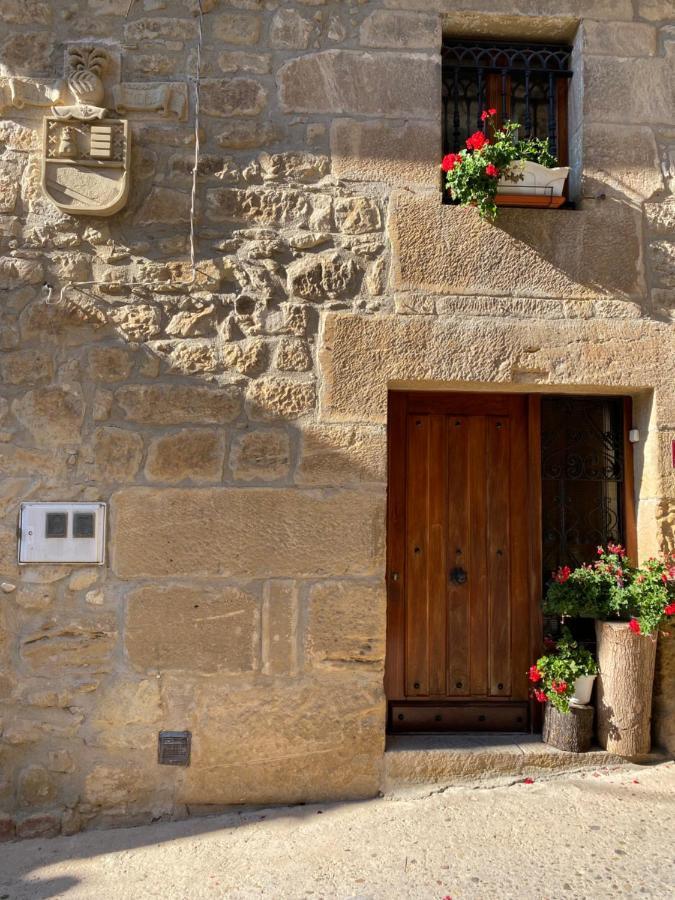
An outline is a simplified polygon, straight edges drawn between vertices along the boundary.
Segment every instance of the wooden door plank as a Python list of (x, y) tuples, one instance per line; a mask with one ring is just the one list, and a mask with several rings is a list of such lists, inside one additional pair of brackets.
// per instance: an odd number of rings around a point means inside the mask
[(453, 568), (469, 569), (471, 565), (471, 533), (469, 525), (469, 430), (467, 417), (446, 416), (447, 469), (447, 559), (446, 582), (448, 586), (447, 671), (447, 696), (468, 696), (470, 692), (469, 628), (470, 616), (470, 583), (459, 584), (448, 579)]
[(540, 478), (540, 469), (538, 465), (533, 470), (529, 468), (527, 414), (527, 398), (522, 398), (519, 407), (512, 419), (510, 474), (511, 487), (509, 501), (511, 540), (511, 566), (510, 579), (512, 626), (511, 645), (511, 664), (512, 672), (511, 695), (514, 700), (527, 700), (529, 691), (527, 672), (529, 666), (534, 660), (531, 656), (531, 624), (532, 608), (535, 603), (537, 608), (541, 609), (541, 594), (532, 597), (530, 579), (530, 543), (531, 537), (528, 498), (528, 483)]
[(405, 640), (405, 696), (427, 696), (429, 692), (429, 598), (428, 594), (429, 556), (429, 464), (431, 417), (423, 414), (407, 415), (406, 520)]
[[(530, 633), (528, 659), (528, 666), (543, 654), (543, 619), (542, 600), (543, 596), (542, 553), (542, 491), (541, 468), (541, 395), (532, 394), (527, 399), (528, 459), (528, 537), (529, 559), (529, 611)], [(533, 699), (530, 702), (530, 720), (532, 729), (541, 730), (541, 705)]]
[(489, 696), (509, 696), (511, 692), (511, 630), (512, 624), (510, 570), (512, 549), (509, 523), (511, 456), (511, 419), (506, 416), (492, 416), (487, 418), (486, 472), (487, 486), (487, 554), (485, 562), (488, 582), (488, 622)]
[(429, 619), (428, 625), (429, 669), (429, 695), (441, 697), (446, 696), (446, 651), (447, 617), (446, 534), (447, 448), (444, 416), (434, 414), (430, 419), (428, 470), (429, 474), (429, 532), (428, 589)]
[(401, 699), (405, 696), (404, 687), (404, 653), (405, 629), (404, 606), (405, 552), (405, 503), (406, 499), (405, 482), (406, 456), (406, 393), (390, 391), (388, 399), (388, 481), (387, 504), (387, 630), (384, 685), (388, 699)]
[(469, 526), (472, 537), (468, 573), (468, 580), (470, 599), (470, 694), (475, 697), (486, 696), (488, 689), (488, 658), (487, 653), (488, 631), (488, 591), (486, 561), (486, 537), (487, 487), (485, 466), (486, 462), (486, 437), (487, 419), (483, 416), (473, 416), (468, 420), (469, 430), (469, 486), (470, 508)]

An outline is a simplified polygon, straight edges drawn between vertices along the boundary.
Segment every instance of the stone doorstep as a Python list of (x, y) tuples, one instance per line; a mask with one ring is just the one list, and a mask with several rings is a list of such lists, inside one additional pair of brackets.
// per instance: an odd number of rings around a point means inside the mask
[(545, 775), (610, 768), (638, 762), (650, 765), (667, 759), (656, 752), (636, 760), (614, 755), (595, 747), (587, 753), (573, 753), (562, 751), (544, 743), (539, 735), (504, 733), (479, 734), (468, 733), (388, 735), (384, 759), (382, 790), (385, 795), (409, 787), (425, 785), (463, 785), (524, 776)]

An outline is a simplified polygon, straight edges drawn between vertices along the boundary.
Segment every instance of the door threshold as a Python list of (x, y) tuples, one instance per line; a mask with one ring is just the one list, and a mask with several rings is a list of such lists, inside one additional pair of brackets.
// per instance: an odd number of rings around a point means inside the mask
[[(492, 733), (453, 733), (388, 735), (384, 757), (382, 792), (386, 794), (414, 786), (431, 785), (447, 787), (502, 780), (509, 780), (570, 772), (604, 769), (623, 765), (632, 761), (596, 748), (586, 753), (571, 753), (559, 750), (543, 742), (540, 734)], [(662, 760), (658, 754), (651, 754), (638, 761), (653, 762)]]

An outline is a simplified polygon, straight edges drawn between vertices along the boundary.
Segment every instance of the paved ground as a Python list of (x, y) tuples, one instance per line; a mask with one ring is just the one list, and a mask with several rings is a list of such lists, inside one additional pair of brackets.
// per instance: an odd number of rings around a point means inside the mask
[(129, 829), (91, 832), (67, 838), (27, 841), (0, 847), (0, 900), (37, 900), (56, 897), (72, 900), (142, 900), (159, 897), (169, 900), (199, 900), (203, 898), (324, 898), (388, 900), (403, 898), (505, 900), (535, 898), (675, 898), (675, 763), (656, 766), (596, 772), (489, 788), (458, 788), (430, 794), (418, 789), (415, 794), (364, 802), (285, 808)]

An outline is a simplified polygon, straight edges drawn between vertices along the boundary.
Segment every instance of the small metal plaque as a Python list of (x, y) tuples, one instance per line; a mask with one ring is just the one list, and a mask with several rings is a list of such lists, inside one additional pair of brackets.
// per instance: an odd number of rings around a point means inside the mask
[(67, 513), (61, 512), (46, 513), (46, 525), (45, 536), (48, 538), (63, 538), (67, 536), (67, 522), (68, 518)]
[(73, 537), (78, 538), (94, 538), (95, 534), (95, 517), (93, 513), (74, 513), (73, 518)]
[(158, 746), (158, 763), (162, 765), (183, 766), (190, 766), (191, 740), (191, 732), (187, 731), (165, 731), (159, 733)]

